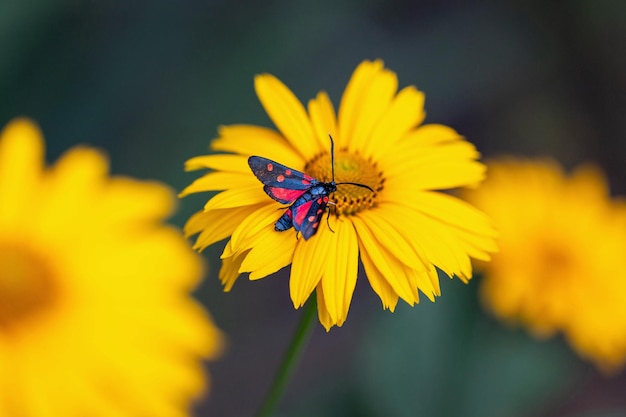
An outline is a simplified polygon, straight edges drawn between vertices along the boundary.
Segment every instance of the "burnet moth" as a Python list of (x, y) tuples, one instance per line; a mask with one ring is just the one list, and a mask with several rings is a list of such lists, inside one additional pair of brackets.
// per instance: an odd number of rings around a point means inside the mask
[(334, 141), (329, 134), (331, 145), (330, 151), (331, 157), (331, 166), (332, 178), (330, 182), (319, 181), (308, 175), (285, 166), (269, 159), (257, 156), (249, 156), (248, 163), (253, 173), (264, 185), (263, 189), (270, 197), (280, 203), (289, 205), (284, 213), (275, 224), (275, 231), (286, 231), (292, 227), (307, 240), (317, 232), (321, 218), (328, 205), (333, 203), (329, 201), (329, 195), (337, 190), (337, 186), (346, 184), (358, 186), (374, 192), (372, 188), (364, 184), (345, 182), (336, 183), (334, 171)]

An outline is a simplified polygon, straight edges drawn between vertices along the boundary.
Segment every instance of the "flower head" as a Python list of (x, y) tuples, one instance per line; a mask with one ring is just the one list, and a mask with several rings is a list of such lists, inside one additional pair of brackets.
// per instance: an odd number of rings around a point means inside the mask
[(10, 123), (0, 135), (0, 370), (0, 415), (15, 416), (184, 416), (192, 398), (198, 395), (206, 384), (200, 360), (217, 355), (221, 337), (202, 308), (187, 296), (201, 275), (201, 263), (176, 230), (161, 223), (173, 208), (173, 195), (162, 185), (123, 178), (108, 178), (106, 159), (96, 151), (83, 147), (71, 149), (53, 167), (45, 168), (43, 160), (43, 140), (37, 127), (27, 120), (19, 119)]
[(562, 332), (573, 348), (582, 356), (593, 361), (604, 370), (615, 369), (626, 361), (626, 281), (621, 278), (626, 267), (626, 209), (624, 203), (610, 200), (605, 179), (597, 168), (587, 167), (578, 168), (568, 177), (554, 161), (530, 161), (510, 159), (494, 162), (489, 165), (489, 176), (481, 188), (467, 193), (469, 200), (484, 210), (491, 216), (499, 231), (499, 251), (489, 264), (483, 266), (485, 276), (481, 283), (482, 298), (485, 304), (495, 315), (504, 320), (523, 324), (535, 335), (546, 337), (556, 332)]
[[(437, 269), (466, 280), (472, 276), (470, 257), (486, 260), (495, 248), (493, 233), (486, 216), (460, 200), (435, 190), (477, 185), (484, 177), (485, 167), (476, 160), (480, 154), (452, 129), (441, 125), (420, 125), (425, 116), (423, 108), (424, 95), (412, 86), (398, 91), (397, 75), (384, 67), (381, 61), (365, 61), (357, 67), (345, 91), (337, 115), (327, 93), (321, 92), (308, 103), (308, 112), (289, 89), (273, 76), (266, 74), (255, 77), (256, 92), (267, 113), (281, 133), (260, 126), (238, 125), (221, 127), (212, 149), (230, 153), (195, 157), (186, 163), (187, 170), (208, 168), (213, 170), (185, 188), (181, 195), (204, 191), (223, 190), (208, 201), (203, 210), (192, 216), (185, 227), (186, 235), (199, 234), (194, 247), (200, 250), (230, 236), (223, 253), (220, 278), (228, 292), (241, 273), (249, 273), (250, 280), (262, 278), (291, 264), (290, 293), (295, 308), (302, 306), (315, 289), (317, 298), (319, 319), (326, 328), (344, 324), (356, 283), (359, 257), (372, 288), (380, 297), (383, 307), (393, 311), (400, 297), (411, 305), (419, 301), (418, 289), (431, 300), (440, 293)], [(275, 225), (286, 207), (269, 198), (248, 165), (248, 157), (254, 155), (267, 158), (325, 183), (332, 180), (329, 134), (335, 139), (335, 179), (337, 183), (350, 182), (368, 186), (340, 185), (330, 195), (328, 226), (324, 219), (311, 239), (298, 239), (292, 227), (285, 232), (275, 231)]]

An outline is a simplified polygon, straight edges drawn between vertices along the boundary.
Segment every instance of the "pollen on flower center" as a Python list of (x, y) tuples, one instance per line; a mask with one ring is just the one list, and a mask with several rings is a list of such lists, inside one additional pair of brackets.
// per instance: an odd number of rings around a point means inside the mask
[[(377, 167), (376, 163), (357, 154), (352, 153), (342, 149), (335, 152), (335, 180), (338, 185), (337, 191), (330, 195), (330, 201), (334, 203), (333, 207), (336, 214), (341, 215), (350, 215), (375, 206), (379, 193), (383, 190), (384, 180), (383, 174)], [(331, 156), (327, 151), (317, 155), (305, 165), (305, 172), (320, 181), (328, 182), (332, 180)], [(366, 188), (348, 184), (340, 184), (344, 182), (362, 184), (370, 187), (374, 192)]]
[(0, 332), (8, 331), (20, 322), (48, 309), (55, 301), (57, 289), (52, 271), (47, 260), (26, 247), (16, 245), (0, 243)]

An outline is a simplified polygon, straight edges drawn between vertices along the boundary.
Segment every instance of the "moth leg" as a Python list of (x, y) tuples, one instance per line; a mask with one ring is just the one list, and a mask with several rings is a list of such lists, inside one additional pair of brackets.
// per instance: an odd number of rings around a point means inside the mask
[[(328, 227), (331, 231), (331, 232), (335, 233), (331, 226), (330, 225), (329, 220), (331, 212), (331, 208), (329, 207), (327, 207), (328, 211), (327, 218), (327, 223)], [(328, 206), (336, 206), (336, 203), (331, 201), (328, 201)]]
[(328, 207), (327, 222), (328, 227), (331, 232), (335, 233), (333, 229), (332, 229), (330, 225), (329, 220), (331, 213), (330, 207)]

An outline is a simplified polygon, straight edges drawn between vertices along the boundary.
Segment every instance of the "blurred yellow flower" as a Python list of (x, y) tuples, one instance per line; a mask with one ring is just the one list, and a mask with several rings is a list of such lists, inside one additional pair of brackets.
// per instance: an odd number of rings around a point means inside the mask
[[(267, 113), (281, 132), (249, 124), (220, 127), (218, 138), (212, 142), (212, 149), (231, 153), (194, 157), (186, 163), (186, 170), (209, 168), (213, 170), (187, 187), (180, 195), (224, 189), (208, 201), (203, 210), (192, 216), (185, 227), (186, 235), (199, 234), (194, 247), (199, 250), (230, 236), (222, 255), (221, 280), (228, 292), (241, 273), (249, 273), (250, 280), (262, 278), (291, 264), (290, 293), (295, 308), (301, 307), (316, 289), (319, 319), (327, 330), (334, 325), (341, 326), (346, 319), (356, 283), (359, 257), (372, 288), (381, 299), (383, 307), (393, 311), (399, 298), (411, 305), (419, 301), (418, 288), (431, 300), (441, 292), (436, 267), (465, 281), (472, 276), (470, 257), (486, 260), (494, 249), (493, 232), (486, 217), (468, 204), (437, 190), (476, 185), (483, 179), (485, 166), (477, 161), (478, 151), (451, 128), (440, 125), (420, 125), (424, 118), (424, 94), (411, 86), (398, 91), (397, 75), (384, 67), (381, 61), (365, 61), (357, 67), (344, 93), (337, 116), (327, 93), (321, 92), (308, 105), (308, 112), (289, 89), (272, 75), (265, 74), (255, 77), (255, 91)], [(367, 185), (376, 192), (351, 185), (341, 185), (330, 196), (332, 214), (311, 239), (297, 239), (293, 229), (281, 233), (274, 230), (274, 225), (283, 213), (279, 204), (268, 197), (247, 164), (249, 155), (262, 156), (326, 182), (331, 181), (330, 133), (335, 141), (335, 173), (337, 182), (352, 182)]]
[(504, 159), (489, 164), (489, 177), (479, 189), (467, 192), (468, 199), (491, 216), (499, 232), (499, 251), (489, 264), (482, 266), (485, 275), (481, 285), (482, 297), (485, 305), (502, 320), (521, 323), (535, 335), (546, 337), (556, 332), (562, 332), (573, 348), (583, 357), (592, 361), (604, 370), (615, 369), (623, 365), (626, 358), (626, 281), (622, 278), (626, 265), (626, 210), (623, 202), (611, 201), (605, 179), (598, 169), (590, 166), (579, 168), (567, 177), (556, 162), (547, 160), (539, 161)]
[(37, 127), (27, 119), (16, 119), (5, 128), (0, 137), (0, 415), (28, 417), (87, 416), (186, 416), (191, 401), (207, 386), (200, 359), (216, 357), (221, 341), (220, 334), (200, 305), (187, 296), (201, 277), (201, 263), (176, 230), (161, 223), (173, 208), (173, 195), (163, 185), (122, 178), (108, 178), (106, 158), (96, 151), (83, 147), (71, 149), (51, 168), (44, 167), (43, 139)]

